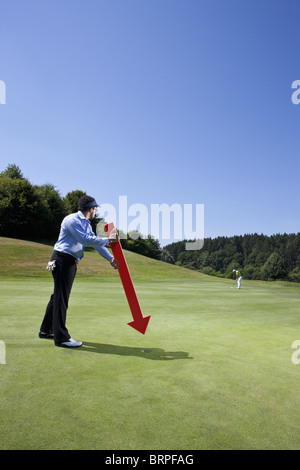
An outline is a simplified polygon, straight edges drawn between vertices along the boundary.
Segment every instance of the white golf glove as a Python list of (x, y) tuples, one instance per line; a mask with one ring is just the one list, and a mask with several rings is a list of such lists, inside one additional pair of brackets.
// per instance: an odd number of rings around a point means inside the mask
[(53, 261), (49, 261), (47, 266), (46, 269), (50, 271), (53, 271), (54, 270), (56, 265), (55, 264), (56, 261), (55, 260)]

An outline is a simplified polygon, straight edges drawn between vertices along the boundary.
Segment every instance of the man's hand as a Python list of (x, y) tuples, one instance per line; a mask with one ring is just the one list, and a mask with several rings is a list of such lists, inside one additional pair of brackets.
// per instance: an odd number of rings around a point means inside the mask
[(114, 257), (112, 258), (111, 258), (110, 262), (111, 266), (115, 269), (118, 269), (119, 268), (119, 264), (118, 259), (117, 261)]
[(47, 266), (46, 269), (50, 271), (54, 271), (54, 270), (56, 266), (56, 260), (52, 261), (49, 261)]
[(111, 232), (109, 238), (109, 242), (111, 243), (115, 243), (119, 241), (119, 237), (116, 229), (115, 227)]

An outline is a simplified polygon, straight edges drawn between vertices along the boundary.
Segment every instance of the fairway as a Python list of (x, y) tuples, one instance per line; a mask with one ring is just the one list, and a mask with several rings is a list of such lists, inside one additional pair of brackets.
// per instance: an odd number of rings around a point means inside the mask
[[(47, 301), (52, 289), (52, 277), (18, 277), (15, 272), (9, 277), (1, 276), (0, 338), (6, 345), (6, 364), (0, 364), (0, 449), (106, 449), (133, 450), (260, 449), (299, 449), (300, 401), (298, 391), (300, 366), (291, 362), (293, 340), (299, 339), (299, 285), (244, 281), (240, 292), (233, 282), (206, 276), (151, 260), (129, 253), (137, 293), (144, 315), (152, 315), (146, 334), (142, 335), (126, 325), (131, 316), (121, 284), (113, 271), (110, 278), (80, 274), (74, 284), (70, 301), (67, 324), (73, 338), (83, 341), (82, 348), (75, 350), (56, 348), (51, 340), (39, 339), (37, 335)], [(160, 278), (159, 267), (176, 271), (176, 275)], [(142, 282), (138, 276), (138, 259), (143, 267)], [(86, 260), (94, 260), (94, 253), (87, 253)]]

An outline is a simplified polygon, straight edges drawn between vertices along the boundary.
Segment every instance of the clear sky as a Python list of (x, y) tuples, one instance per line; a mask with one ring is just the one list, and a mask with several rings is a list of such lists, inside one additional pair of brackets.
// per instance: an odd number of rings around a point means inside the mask
[(150, 204), (205, 204), (205, 237), (228, 236), (257, 232), (266, 234), (299, 232), (300, 106), (292, 103), (292, 82), (300, 79), (300, 0), (0, 0), (0, 79), (6, 83), (6, 104), (0, 104), (0, 171), (15, 162), (32, 184), (52, 183), (64, 197), (69, 191), (80, 189), (95, 197), (100, 202), (118, 206), (119, 196), (127, 195), (129, 205), (140, 203), (150, 208)]

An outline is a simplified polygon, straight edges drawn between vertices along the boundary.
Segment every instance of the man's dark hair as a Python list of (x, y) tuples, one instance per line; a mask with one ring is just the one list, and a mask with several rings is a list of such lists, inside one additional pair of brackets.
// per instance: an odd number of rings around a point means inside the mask
[(82, 211), (83, 212), (87, 210), (88, 208), (93, 207), (93, 202), (94, 204), (94, 206), (98, 206), (98, 205), (94, 198), (88, 195), (85, 195), (81, 197), (78, 204), (78, 210)]

